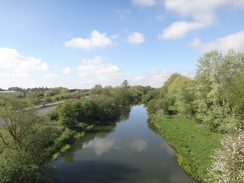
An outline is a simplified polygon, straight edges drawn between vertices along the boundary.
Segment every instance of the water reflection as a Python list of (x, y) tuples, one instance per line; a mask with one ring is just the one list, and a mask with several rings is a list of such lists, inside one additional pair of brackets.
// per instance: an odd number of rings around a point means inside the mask
[[(123, 163), (114, 162), (106, 161), (83, 161), (81, 162), (77, 162), (72, 166), (67, 166), (65, 170), (65, 174), (61, 173), (57, 176), (59, 176), (59, 180), (62, 180), (62, 182), (73, 183), (78, 183), (82, 182), (87, 183), (107, 183), (122, 182), (120, 181), (127, 182), (128, 180), (128, 176), (137, 172), (138, 170), (134, 168), (129, 164)], [(58, 172), (62, 172), (62, 169), (61, 171)]]
[(144, 140), (133, 140), (130, 144), (130, 146), (134, 151), (139, 152), (145, 151), (148, 145), (148, 142)]
[(117, 139), (105, 139), (97, 138), (92, 141), (88, 142), (88, 143), (83, 145), (83, 149), (88, 148), (92, 148), (95, 154), (98, 156), (102, 155), (104, 153), (108, 153), (110, 149), (112, 149), (114, 147), (116, 140)]
[(57, 167), (58, 177), (58, 183), (76, 183), (80, 182), (91, 183), (115, 182), (120, 183), (179, 183), (195, 183), (195, 181), (186, 175), (176, 162), (174, 150), (170, 147), (165, 139), (155, 132), (158, 132), (156, 128), (147, 122), (148, 118), (146, 110), (142, 105), (133, 107), (128, 119), (126, 121), (118, 122), (110, 122), (106, 124), (100, 124), (94, 128), (91, 132), (87, 133), (83, 138), (75, 142), (71, 149), (56, 160), (53, 165)]
[(168, 143), (163, 142), (159, 145), (161, 145), (163, 150), (164, 148), (168, 154), (171, 155), (175, 155), (175, 150), (168, 145)]

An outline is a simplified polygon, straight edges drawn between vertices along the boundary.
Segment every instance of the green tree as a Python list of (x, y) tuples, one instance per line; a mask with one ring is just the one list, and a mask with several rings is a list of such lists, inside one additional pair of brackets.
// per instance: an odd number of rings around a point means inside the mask
[(46, 171), (45, 171), (48, 166), (48, 162), (47, 155), (45, 150), (48, 144), (52, 143), (55, 135), (55, 131), (51, 128), (43, 127), (44, 118), (36, 115), (34, 111), (25, 109), (25, 104), (16, 99), (12, 97), (9, 97), (1, 100), (2, 104), (0, 107), (0, 118), (2, 125), (0, 132), (0, 146), (2, 147), (0, 151), (0, 172), (1, 182), (9, 182), (13, 183), (22, 182), (44, 182)]
[(77, 101), (67, 101), (57, 109), (59, 114), (59, 116), (58, 118), (60, 123), (64, 126), (71, 129), (75, 127), (80, 121), (82, 117), (82, 106), (81, 102)]
[[(211, 130), (215, 131), (226, 132), (241, 124), (242, 120), (238, 117), (240, 113), (243, 113), (243, 105), (243, 97), (238, 93), (242, 93), (242, 86), (243, 80), (237, 77), (243, 75), (243, 70), (239, 68), (243, 68), (244, 60), (243, 54), (237, 54), (231, 49), (228, 54), (224, 57), (219, 51), (213, 51), (206, 53), (203, 57), (199, 59), (199, 63), (197, 72), (195, 80), (196, 84), (194, 89), (196, 98), (195, 103), (196, 107), (196, 118), (209, 126)], [(237, 97), (232, 95), (237, 91)], [(233, 102), (238, 100), (242, 102)]]
[(173, 73), (164, 84), (160, 89), (160, 96), (163, 98), (165, 98), (167, 95), (169, 91), (168, 92), (168, 88), (171, 84), (177, 77), (182, 76), (178, 73)]

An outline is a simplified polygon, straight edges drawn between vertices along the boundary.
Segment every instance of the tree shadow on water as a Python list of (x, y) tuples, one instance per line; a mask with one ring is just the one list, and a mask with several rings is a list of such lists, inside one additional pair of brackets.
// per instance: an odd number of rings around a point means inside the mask
[(105, 183), (124, 182), (128, 182), (129, 180), (128, 176), (137, 172), (140, 171), (127, 164), (120, 163), (116, 162), (100, 161), (84, 161), (82, 162), (78, 162), (73, 164), (69, 166), (64, 169), (61, 169), (58, 174), (58, 179), (57, 183), (69, 182), (74, 183), (82, 183), (80, 182), (89, 183)]

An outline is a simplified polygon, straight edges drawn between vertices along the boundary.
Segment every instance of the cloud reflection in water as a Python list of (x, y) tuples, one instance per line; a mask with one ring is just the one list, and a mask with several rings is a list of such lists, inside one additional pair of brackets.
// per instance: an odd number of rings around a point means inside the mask
[(130, 146), (134, 151), (139, 152), (145, 151), (148, 145), (148, 142), (144, 140), (133, 140), (130, 144)]
[(107, 153), (112, 149), (115, 144), (116, 140), (114, 139), (105, 139), (97, 138), (92, 141), (91, 141), (86, 144), (85, 143), (83, 147), (84, 149), (87, 148), (93, 148), (94, 152), (97, 156), (99, 156), (105, 153)]

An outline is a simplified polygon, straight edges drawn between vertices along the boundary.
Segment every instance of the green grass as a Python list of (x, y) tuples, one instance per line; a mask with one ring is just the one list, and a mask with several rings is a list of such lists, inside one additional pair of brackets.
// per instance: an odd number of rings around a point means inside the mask
[(207, 170), (210, 166), (212, 158), (210, 157), (214, 154), (214, 150), (221, 147), (220, 143), (219, 143), (221, 136), (220, 134), (213, 133), (204, 129), (201, 125), (191, 121), (185, 119), (183, 116), (179, 115), (163, 116), (153, 115), (151, 121), (153, 123), (159, 128), (162, 134), (168, 141), (171, 146), (176, 149), (177, 153), (177, 159), (180, 166), (189, 174), (196, 179), (203, 182), (208, 178)]
[(63, 153), (67, 151), (67, 150), (71, 148), (71, 145), (69, 144), (67, 144), (61, 148), (60, 152)]

